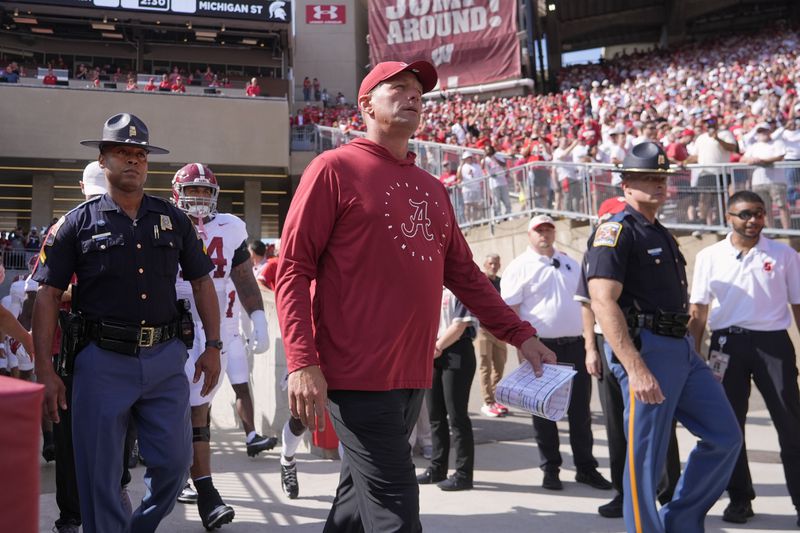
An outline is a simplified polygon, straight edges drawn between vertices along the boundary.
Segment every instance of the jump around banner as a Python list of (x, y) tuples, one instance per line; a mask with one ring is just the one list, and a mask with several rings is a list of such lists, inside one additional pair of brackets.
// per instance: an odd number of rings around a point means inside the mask
[(372, 64), (388, 60), (410, 61), (422, 59), (433, 62), (439, 73), (441, 89), (473, 85), (512, 78), (520, 77), (520, 50), (517, 35), (517, 0), (369, 0), (370, 53)]

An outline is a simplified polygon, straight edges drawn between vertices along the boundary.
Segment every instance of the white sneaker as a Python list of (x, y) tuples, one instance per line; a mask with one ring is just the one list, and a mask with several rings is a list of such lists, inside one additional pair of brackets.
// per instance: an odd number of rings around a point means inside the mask
[(480, 410), (483, 415), (489, 417), (499, 417), (503, 415), (503, 414), (500, 410), (496, 408), (494, 404), (484, 404)]

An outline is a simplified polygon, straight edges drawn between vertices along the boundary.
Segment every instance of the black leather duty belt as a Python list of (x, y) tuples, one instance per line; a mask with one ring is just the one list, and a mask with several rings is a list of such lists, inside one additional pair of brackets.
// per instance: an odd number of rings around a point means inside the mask
[(547, 338), (540, 338), (540, 341), (544, 343), (549, 343), (557, 345), (566, 345), (581, 342), (585, 341), (584, 340), (583, 336), (567, 336), (569, 337)]
[(626, 316), (628, 327), (635, 330), (644, 328), (649, 330), (658, 335), (680, 338), (685, 337), (688, 331), (687, 325), (689, 320), (689, 315), (684, 313), (662, 312), (658, 312), (654, 314), (648, 313), (629, 312)]
[(102, 348), (133, 356), (137, 355), (140, 348), (149, 348), (156, 344), (166, 342), (175, 338), (179, 335), (180, 329), (178, 322), (157, 326), (139, 326), (107, 321), (87, 321), (85, 325), (85, 338), (95, 342)]

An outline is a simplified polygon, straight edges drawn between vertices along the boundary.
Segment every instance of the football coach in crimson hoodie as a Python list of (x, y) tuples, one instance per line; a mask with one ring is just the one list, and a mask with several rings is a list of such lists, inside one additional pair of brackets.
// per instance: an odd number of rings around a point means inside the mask
[[(366, 137), (317, 156), (306, 168), (291, 204), (282, 235), (283, 252), (278, 267), (276, 297), (289, 374), (288, 394), (291, 413), (311, 429), (324, 427), (326, 404), (344, 452), (340, 482), (324, 532), (416, 532), (422, 529), (419, 517), (419, 492), (407, 437), (418, 416), (425, 389), (430, 388), (443, 284), (451, 290), (495, 337), (514, 345), (540, 375), (542, 362), (555, 363), (555, 355), (538, 340), (535, 329), (509, 309), (475, 262), (458, 225), (445, 188), (431, 175), (415, 165), (415, 156), (407, 146), (420, 121), (423, 94), (435, 88), (438, 78), (435, 68), (426, 61), (410, 63), (386, 62), (376, 65), (361, 83), (357, 101), (367, 129)], [(313, 297), (310, 288), (313, 280), (316, 284)]]

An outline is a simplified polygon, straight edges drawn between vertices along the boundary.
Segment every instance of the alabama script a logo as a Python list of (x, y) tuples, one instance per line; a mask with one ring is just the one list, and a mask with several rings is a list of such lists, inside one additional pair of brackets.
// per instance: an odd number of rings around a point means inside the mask
[(404, 235), (408, 238), (412, 238), (416, 236), (418, 232), (421, 232), (423, 237), (428, 241), (432, 241), (434, 237), (430, 232), (430, 228), (431, 222), (428, 216), (428, 201), (416, 202), (410, 198), (408, 202), (415, 212), (411, 214), (409, 222), (401, 224), (401, 229)]
[(386, 227), (389, 231), (392, 239), (403, 253), (422, 262), (432, 263), (435, 256), (441, 256), (446, 240), (445, 233), (449, 227), (447, 209), (424, 184), (413, 184), (401, 179), (389, 184), (386, 190), (384, 199)]

